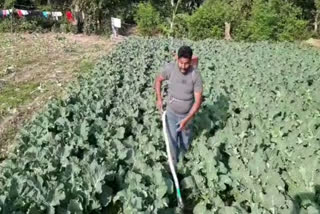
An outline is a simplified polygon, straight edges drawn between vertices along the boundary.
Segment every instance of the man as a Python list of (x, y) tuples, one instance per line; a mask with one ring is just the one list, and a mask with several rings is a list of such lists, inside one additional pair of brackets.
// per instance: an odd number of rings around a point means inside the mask
[(187, 151), (192, 140), (192, 119), (199, 110), (202, 102), (202, 96), (203, 88), (202, 77), (192, 64), (192, 58), (193, 50), (188, 46), (182, 46), (178, 51), (178, 55), (177, 62), (168, 63), (163, 67), (161, 73), (156, 77), (155, 86), (157, 99), (156, 106), (162, 113), (163, 109), (163, 100), (161, 94), (161, 85), (163, 80), (168, 80), (167, 117), (167, 126), (170, 143), (170, 149), (172, 153), (173, 160), (175, 164), (178, 162), (181, 148), (185, 152)]

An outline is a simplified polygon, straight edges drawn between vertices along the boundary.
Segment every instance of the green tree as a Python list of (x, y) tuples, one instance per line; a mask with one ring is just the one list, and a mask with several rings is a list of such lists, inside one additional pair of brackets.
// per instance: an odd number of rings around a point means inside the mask
[(137, 24), (139, 32), (143, 35), (146, 36), (151, 36), (157, 32), (159, 28), (160, 20), (160, 13), (153, 7), (151, 3), (147, 2), (149, 3), (140, 3), (138, 7), (137, 14), (136, 12), (135, 20)]
[(191, 16), (188, 21), (189, 35), (190, 38), (196, 40), (200, 40), (208, 38), (216, 38), (220, 39), (223, 38), (224, 32), (225, 22), (232, 22), (232, 7), (226, 1), (220, 0), (210, 0), (212, 1), (207, 1), (196, 11)]
[(272, 0), (268, 1), (258, 0), (253, 1), (252, 13), (246, 25), (247, 29), (243, 29), (245, 38), (241, 39), (248, 39), (252, 41), (263, 40), (277, 40), (281, 41), (285, 40), (292, 41), (296, 39), (302, 39), (306, 34), (307, 22), (301, 18), (302, 14), (301, 9), (295, 6), (291, 3), (279, 0)]
[[(179, 31), (186, 22), (185, 18), (189, 15), (190, 15), (205, 1), (203, 0), (152, 0), (150, 1), (154, 8), (156, 8), (158, 12), (159, 11), (161, 18), (162, 22), (160, 26), (162, 33), (163, 33), (169, 36), (176, 36), (177, 34), (175, 31), (178, 25)], [(180, 24), (182, 21), (183, 25)]]
[(106, 33), (110, 31), (110, 24), (111, 20), (109, 19), (113, 16), (120, 18), (124, 17), (127, 12), (126, 8), (131, 8), (133, 4), (137, 4), (137, 1), (123, 0), (73, 0), (72, 7), (77, 7), (85, 13), (84, 28), (85, 33), (89, 34), (94, 33)]

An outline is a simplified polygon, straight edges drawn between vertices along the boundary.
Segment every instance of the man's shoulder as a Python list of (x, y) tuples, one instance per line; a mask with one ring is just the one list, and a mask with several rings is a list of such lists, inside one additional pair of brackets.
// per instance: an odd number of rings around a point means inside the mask
[(192, 71), (196, 73), (199, 73), (199, 70), (197, 66), (192, 65)]
[(164, 63), (161, 70), (161, 74), (164, 79), (168, 80), (170, 77), (172, 72), (174, 72), (175, 67), (175, 63), (171, 62), (168, 62)]
[(166, 62), (165, 64), (164, 62), (163, 68), (166, 70), (170, 70), (175, 69), (176, 65), (175, 67), (176, 63), (174, 62)]

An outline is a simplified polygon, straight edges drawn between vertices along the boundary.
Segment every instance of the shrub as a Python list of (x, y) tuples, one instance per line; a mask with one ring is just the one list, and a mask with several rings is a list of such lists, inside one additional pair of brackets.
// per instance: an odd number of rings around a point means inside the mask
[(190, 17), (188, 14), (177, 14), (175, 19), (173, 31), (173, 36), (177, 38), (187, 38), (189, 35), (188, 21)]
[(160, 23), (161, 23), (160, 14), (151, 4), (152, 3), (139, 3), (138, 8), (135, 16), (135, 20), (138, 26), (138, 30), (142, 36), (151, 36), (158, 32)]
[(208, 38), (217, 38), (219, 39), (223, 37), (224, 31), (224, 25), (225, 21), (229, 21), (231, 16), (231, 9), (230, 5), (223, 1), (211, 0), (213, 1), (208, 1), (191, 16), (188, 23), (189, 32), (190, 38), (196, 40), (200, 40)]

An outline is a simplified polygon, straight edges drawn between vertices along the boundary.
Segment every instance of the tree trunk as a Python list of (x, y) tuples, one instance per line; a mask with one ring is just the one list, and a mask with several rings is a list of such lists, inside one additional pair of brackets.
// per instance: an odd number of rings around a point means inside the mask
[(318, 28), (319, 20), (318, 22), (319, 16), (319, 11), (316, 11), (316, 13), (314, 23), (314, 32), (317, 33), (318, 33)]
[(232, 40), (231, 33), (230, 35), (231, 29), (231, 23), (225, 22), (225, 40)]
[(173, 34), (174, 23), (176, 15), (179, 5), (181, 2), (181, 0), (178, 0), (176, 4), (177, 5), (175, 5), (173, 0), (171, 0), (171, 5), (173, 9), (172, 16), (170, 24), (170, 30), (169, 34), (171, 34), (168, 36), (172, 36)]

